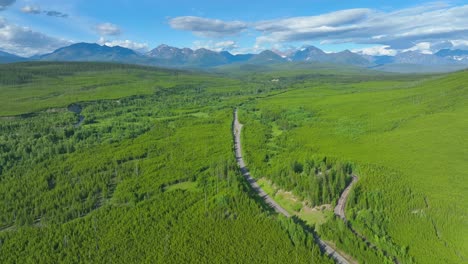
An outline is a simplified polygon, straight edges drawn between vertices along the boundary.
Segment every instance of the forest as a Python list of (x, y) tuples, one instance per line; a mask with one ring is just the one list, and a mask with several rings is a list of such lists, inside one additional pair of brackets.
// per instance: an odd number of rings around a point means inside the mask
[[(258, 201), (238, 171), (232, 150), (231, 121), (233, 97), (242, 98), (258, 93), (255, 88), (233, 91), (238, 80), (225, 80), (226, 86), (214, 86), (216, 76), (195, 76), (192, 84), (168, 80), (168, 88), (160, 87), (148, 94), (135, 93), (124, 97), (87, 101), (88, 95), (73, 103), (80, 107), (73, 107), (65, 100), (40, 99), (17, 90), (29, 100), (40, 100), (46, 108), (36, 111), (37, 104), (19, 109), (22, 115), (12, 116), (10, 109), (5, 109), (1, 120), (0, 227), (0, 263), (71, 263), (108, 262), (120, 263), (137, 262), (162, 263), (253, 262), (274, 261), (289, 262), (292, 256), (298, 262), (333, 263), (328, 257), (322, 254), (311, 233), (305, 231), (291, 219), (279, 218)], [(100, 71), (107, 73), (116, 69), (128, 71), (129, 77), (142, 71), (150, 78), (157, 78), (167, 72), (153, 69), (121, 65), (87, 65), (21, 64), (15, 69), (1, 69), (18, 75), (5, 77), (1, 89), (10, 92), (14, 87), (33, 86), (36, 79), (41, 83), (56, 78), (70, 78), (73, 87), (88, 86), (81, 77), (98, 88), (107, 79), (98, 79), (94, 76)], [(42, 93), (54, 92), (67, 94), (71, 92), (55, 83)], [(48, 71), (58, 66), (64, 71)], [(180, 71), (179, 76), (193, 74)]]
[[(108, 63), (41, 63), (0, 64), (0, 255), (0, 263), (335, 263), (320, 248), (315, 239), (318, 235), (356, 263), (432, 263), (460, 263), (467, 257), (466, 192), (466, 151), (468, 147), (463, 132), (467, 130), (468, 96), (466, 71), (445, 75), (414, 75), (380, 74), (376, 72), (331, 71), (295, 69), (264, 72), (233, 72), (229, 74), (173, 70)], [(295, 215), (292, 219), (278, 215), (261, 200), (240, 173), (233, 151), (232, 114), (235, 108), (239, 109), (244, 157), (253, 177), (266, 184), (266, 190)], [(359, 180), (351, 190), (346, 209), (347, 223), (333, 215), (333, 208), (353, 175), (359, 175)]]
[(294, 196), (312, 204), (335, 203), (343, 181), (348, 182), (350, 173), (358, 175), (359, 181), (351, 190), (346, 209), (347, 223), (332, 215), (328, 217), (328, 221), (316, 225), (316, 231), (325, 238), (336, 242), (339, 247), (362, 263), (376, 263), (368, 253), (393, 262), (406, 263), (463, 263), (468, 253), (466, 240), (468, 228), (464, 219), (467, 210), (466, 159), (467, 142), (463, 134), (467, 129), (468, 97), (467, 70), (446, 75), (424, 76), (413, 76), (413, 81), (395, 76), (377, 81), (370, 79), (357, 82), (317, 84), (317, 79), (291, 85), (289, 92), (245, 103), (239, 115), (245, 125), (246, 161), (258, 177), (265, 177), (271, 180), (271, 184), (293, 192)]

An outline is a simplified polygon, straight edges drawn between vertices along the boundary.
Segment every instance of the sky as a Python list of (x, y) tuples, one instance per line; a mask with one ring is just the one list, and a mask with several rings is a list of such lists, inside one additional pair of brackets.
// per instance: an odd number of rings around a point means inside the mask
[(331, 53), (347, 49), (371, 55), (392, 55), (406, 51), (417, 51), (423, 53), (432, 53), (444, 48), (468, 49), (468, 0), (439, 1), (403, 0), (384, 1), (306, 0), (278, 0), (263, 1), (241, 0), (233, 1), (143, 0), (0, 0), (0, 50), (23, 56), (29, 56), (47, 53), (64, 46), (79, 42), (88, 42), (111, 46), (119, 45), (144, 53), (162, 44), (179, 47), (206, 48), (218, 51), (226, 50), (235, 53), (257, 53), (266, 49), (283, 50), (296, 49), (306, 45), (313, 45)]

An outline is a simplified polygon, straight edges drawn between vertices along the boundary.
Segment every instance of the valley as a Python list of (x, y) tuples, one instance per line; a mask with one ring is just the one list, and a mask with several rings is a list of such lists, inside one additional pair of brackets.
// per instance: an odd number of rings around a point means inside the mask
[[(464, 195), (464, 153), (468, 147), (462, 135), (466, 128), (466, 71), (442, 75), (396, 75), (335, 69), (324, 74), (323, 69), (232, 73), (230, 78), (215, 74), (106, 63), (28, 63), (0, 66), (2, 101), (1, 115), (0, 198), (1, 202), (0, 261), (6, 263), (31, 259), (37, 262), (119, 262), (126, 261), (187, 262), (224, 261), (234, 257), (242, 262), (290, 262), (292, 257), (299, 263), (376, 263), (428, 263), (432, 261), (451, 263), (463, 262), (467, 255), (464, 237), (467, 231), (463, 218), (467, 202)], [(246, 253), (240, 258), (239, 249)]]
[(468, 2), (464, 1), (303, 1), (224, 1), (28, 0), (0, 0), (0, 264), (101, 263), (222, 264), (226, 263), (389, 264), (468, 264)]

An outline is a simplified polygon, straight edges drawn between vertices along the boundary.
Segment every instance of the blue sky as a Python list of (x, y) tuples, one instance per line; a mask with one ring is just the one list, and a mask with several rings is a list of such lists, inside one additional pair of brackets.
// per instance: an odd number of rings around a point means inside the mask
[(109, 45), (120, 45), (144, 52), (164, 43), (172, 46), (196, 48), (208, 48), (216, 50), (228, 50), (234, 53), (258, 52), (264, 49), (286, 50), (292, 47), (300, 47), (304, 45), (315, 45), (327, 51), (338, 51), (346, 49), (372, 54), (394, 55), (398, 52), (409, 50), (430, 53), (442, 48), (468, 48), (468, 2), (459, 0), (438, 2), (417, 0), (413, 1), (347, 1), (327, 0), (249, 1), (245, 0), (231, 1), (222, 0), (211, 1), (166, 0), (162, 1), (139, 0), (101, 0), (97, 1), (85, 0), (0, 0), (0, 50), (27, 56), (48, 52), (62, 46), (77, 42), (93, 42)]

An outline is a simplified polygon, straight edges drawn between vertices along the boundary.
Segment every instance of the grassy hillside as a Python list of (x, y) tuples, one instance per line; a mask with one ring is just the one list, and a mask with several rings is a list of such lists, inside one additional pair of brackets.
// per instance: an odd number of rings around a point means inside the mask
[(203, 74), (139, 66), (105, 63), (53, 63), (27, 63), (0, 65), (0, 91), (2, 95), (0, 99), (0, 116), (7, 116), (23, 114), (54, 107), (66, 106), (74, 102), (89, 101), (104, 99), (116, 99), (136, 95), (150, 95), (168, 89), (188, 86), (202, 90), (207, 87), (217, 86), (226, 90), (238, 89), (240, 81)]
[[(468, 185), (467, 172), (468, 142), (465, 135), (468, 130), (468, 72), (464, 71), (445, 76), (416, 81), (368, 81), (351, 83), (319, 84), (306, 82), (295, 90), (245, 105), (240, 115), (246, 125), (246, 149), (254, 148), (256, 153), (250, 153), (250, 163), (257, 168), (258, 175), (281, 179), (278, 170), (273, 164), (305, 163), (311, 157), (323, 157), (353, 164), (353, 168), (360, 178), (352, 194), (347, 210), (352, 226), (374, 243), (404, 262), (429, 263), (463, 263), (468, 257), (468, 225), (466, 221)], [(330, 237), (345, 235), (338, 233), (336, 223), (333, 232), (324, 227), (323, 235)], [(264, 127), (264, 137), (258, 135), (259, 127)], [(343, 247), (353, 248), (344, 242)]]

